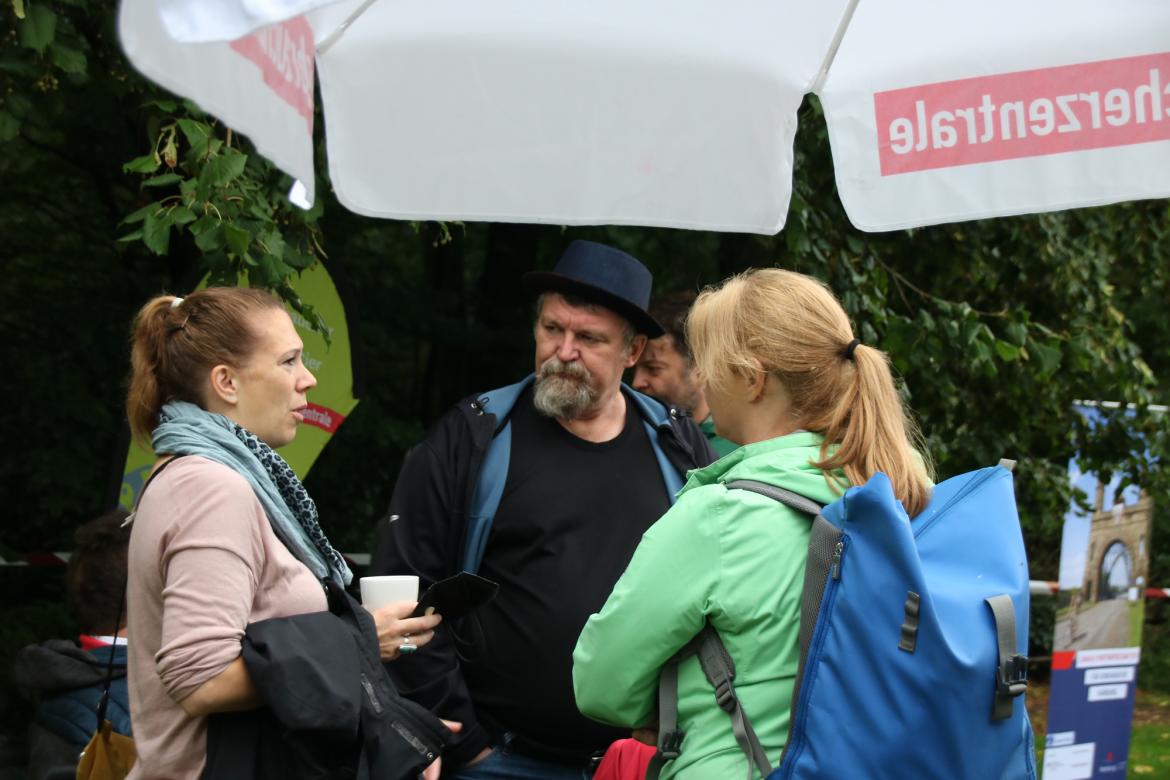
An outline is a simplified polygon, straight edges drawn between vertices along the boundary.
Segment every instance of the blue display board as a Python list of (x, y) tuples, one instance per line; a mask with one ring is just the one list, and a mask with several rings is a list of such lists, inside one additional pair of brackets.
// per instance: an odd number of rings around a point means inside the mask
[[(1060, 589), (1054, 637), (1052, 671), (1042, 780), (1082, 780), (1126, 776), (1144, 613), (1144, 593), (1149, 562), (1151, 501), (1137, 485), (1122, 487), (1119, 476), (1105, 484), (1092, 472), (1082, 471), (1074, 457), (1069, 466), (1070, 480), (1080, 493), (1066, 513), (1061, 554)], [(1077, 410), (1092, 422), (1100, 417), (1097, 408), (1083, 407)]]

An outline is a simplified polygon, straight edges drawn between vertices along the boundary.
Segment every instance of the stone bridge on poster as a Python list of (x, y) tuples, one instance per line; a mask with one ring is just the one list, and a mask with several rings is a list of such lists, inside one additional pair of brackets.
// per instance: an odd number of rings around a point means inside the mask
[(1096, 492), (1095, 509), (1091, 519), (1090, 534), (1081, 597), (1085, 606), (1114, 598), (1126, 598), (1131, 588), (1145, 588), (1149, 557), (1149, 536), (1152, 501), (1143, 491), (1136, 503), (1127, 505), (1118, 500), (1110, 510), (1104, 510), (1104, 485), (1099, 484)]

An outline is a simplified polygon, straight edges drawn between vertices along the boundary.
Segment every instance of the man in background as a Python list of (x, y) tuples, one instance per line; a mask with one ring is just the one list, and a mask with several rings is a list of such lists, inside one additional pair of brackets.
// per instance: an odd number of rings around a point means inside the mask
[(686, 411), (698, 425), (719, 458), (735, 450), (738, 445), (716, 434), (715, 426), (701, 386), (695, 374), (691, 352), (685, 333), (686, 318), (696, 297), (696, 293), (685, 291), (658, 297), (649, 310), (652, 317), (663, 326), (666, 333), (649, 341), (635, 366), (632, 387), (656, 399), (667, 406)]
[(128, 513), (118, 508), (79, 527), (74, 535), (74, 548), (66, 572), (66, 601), (80, 628), (78, 641), (59, 639), (25, 647), (15, 657), (12, 679), (21, 687), (33, 692), (40, 700), (29, 728), (29, 756), (28, 778), (43, 778), (69, 767), (76, 768), (79, 755), (97, 728), (97, 714), (108, 674), (112, 677), (106, 715), (115, 732), (130, 736), (131, 731), (126, 674), (126, 615), (123, 607), (127, 569), (127, 552), (130, 528), (124, 525)]

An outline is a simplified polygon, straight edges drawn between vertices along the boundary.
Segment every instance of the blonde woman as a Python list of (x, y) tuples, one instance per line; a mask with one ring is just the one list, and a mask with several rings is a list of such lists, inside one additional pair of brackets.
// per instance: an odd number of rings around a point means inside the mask
[[(776, 268), (747, 272), (701, 294), (694, 306), (686, 328), (718, 434), (743, 446), (710, 466), (691, 472), (675, 506), (646, 532), (630, 564), (601, 611), (587, 622), (574, 652), (574, 687), (580, 711), (600, 721), (636, 729), (654, 726), (659, 668), (709, 623), (716, 628), (737, 666), (736, 690), (771, 763), (777, 763), (788, 733), (789, 708), (798, 664), (799, 615), (810, 519), (764, 496), (724, 486), (740, 478), (772, 483), (825, 505), (850, 485), (863, 483), (877, 470), (887, 474), (911, 517), (923, 510), (932, 485), (922, 460), (918, 434), (900, 401), (885, 354), (858, 341), (839, 302), (826, 286), (810, 277)], [(736, 743), (729, 716), (716, 706), (714, 695), (694, 656), (682, 662), (679, 672), (679, 725), (686, 735), (679, 758), (665, 764), (661, 777), (689, 780), (743, 776), (747, 758)]]

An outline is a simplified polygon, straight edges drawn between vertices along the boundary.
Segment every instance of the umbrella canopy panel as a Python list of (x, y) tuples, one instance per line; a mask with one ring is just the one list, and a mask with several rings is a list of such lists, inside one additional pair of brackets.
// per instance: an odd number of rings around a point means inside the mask
[(828, 122), (838, 188), (851, 222), (864, 230), (887, 230), (992, 216), (1046, 211), (1170, 195), (1170, 4), (1162, 0), (1131, 0), (1108, 4), (1090, 0), (988, 0), (974, 5), (932, 1), (860, 2), (820, 93)]
[[(787, 2), (759, 0), (556, 3), (539, 0), (448, 0), (444, 2), (382, 0), (367, 7), (335, 42), (317, 52), (331, 181), (344, 206), (369, 216), (585, 224), (624, 224), (772, 233), (783, 227), (790, 199), (797, 108), (815, 79), (847, 1)], [(355, 0), (322, 7), (309, 15), (319, 44), (363, 4)]]
[(338, 0), (153, 0), (168, 36), (179, 43), (200, 43), (235, 40), (268, 25), (298, 17), (317, 7), (329, 4)]

